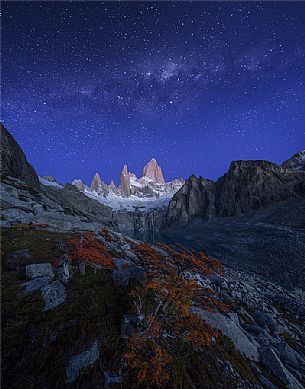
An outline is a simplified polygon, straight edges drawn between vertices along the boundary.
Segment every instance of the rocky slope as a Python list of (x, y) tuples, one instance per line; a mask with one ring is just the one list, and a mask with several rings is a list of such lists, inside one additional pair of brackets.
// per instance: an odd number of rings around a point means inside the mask
[[(89, 197), (82, 192), (86, 189), (80, 181), (74, 185), (69, 184), (65, 185), (58, 183), (54, 177), (46, 176), (38, 178), (34, 170), (27, 161), (20, 147), (10, 134), (3, 128), (2, 144), (6, 146), (3, 152), (4, 172), (2, 176), (1, 189), (1, 226), (11, 226), (18, 223), (46, 224), (53, 228), (57, 228), (62, 231), (69, 230), (84, 230), (99, 231), (102, 227), (107, 226), (129, 235), (140, 239), (153, 241), (155, 236), (158, 231), (164, 217), (164, 209), (159, 210), (152, 208), (136, 210), (132, 207), (132, 212), (108, 207), (98, 200), (98, 196)], [(104, 184), (98, 175), (95, 175), (92, 185), (97, 193)], [(143, 207), (143, 203), (138, 204)]]
[(305, 289), (303, 275), (305, 271), (305, 198), (298, 198), (288, 201), (274, 204), (244, 215), (225, 218), (219, 218), (212, 220), (195, 219), (182, 228), (181, 227), (161, 229), (161, 234), (156, 238), (159, 240), (173, 242), (180, 242), (187, 246), (204, 249), (211, 256), (220, 260), (228, 266), (239, 270), (256, 274), (289, 289), (297, 287)]
[(298, 197), (305, 196), (305, 172), (298, 169), (288, 169), (289, 163), (285, 162), (285, 168), (274, 163), (258, 160), (260, 161), (233, 161), (230, 166), (229, 171), (215, 182), (200, 177), (198, 178), (194, 176), (190, 177), (182, 188), (175, 194), (170, 202), (167, 213), (165, 225), (169, 226), (174, 225), (185, 225), (196, 217), (209, 220), (217, 218), (235, 216), (245, 214), (253, 210), (258, 210), (268, 205)]
[(285, 287), (292, 289), (296, 287), (304, 288), (304, 281), (302, 275), (305, 270), (304, 266), (305, 260), (305, 172), (299, 169), (291, 169), (266, 161), (233, 161), (227, 174), (215, 182), (193, 176), (188, 179), (185, 184), (173, 197), (169, 205), (164, 223), (160, 229), (161, 234), (159, 239), (175, 242), (179, 241), (191, 247), (203, 248), (213, 257), (219, 259), (228, 265), (240, 270), (253, 272)]
[[(141, 259), (131, 249), (131, 245), (140, 245), (140, 241), (128, 239), (123, 235), (110, 231), (96, 236), (100, 243), (106, 247), (118, 267), (110, 271), (89, 262), (70, 261), (65, 241), (71, 238), (71, 232), (52, 231), (49, 227), (19, 227), (3, 228), (2, 235), (4, 256), (2, 261), (3, 345), (2, 350), (3, 388), (27, 386), (31, 388), (73, 387), (82, 388), (88, 387), (105, 388), (116, 378), (123, 388), (135, 387), (135, 380), (131, 385), (122, 362), (122, 353), (126, 346), (126, 338), (135, 325), (126, 313), (129, 308), (128, 296), (132, 286), (141, 279)], [(223, 337), (212, 347), (195, 354), (184, 353), (182, 358), (173, 361), (172, 368), (177, 378), (163, 388), (201, 388), (203, 381), (206, 388), (301, 389), (305, 382), (304, 360), (305, 356), (303, 320), (305, 311), (303, 290), (288, 291), (249, 273), (227, 268), (224, 275), (210, 276), (196, 275), (197, 282), (205, 288), (212, 288), (230, 307), (225, 313), (211, 313), (197, 306), (192, 307), (192, 312), (200, 316), (221, 332)]]

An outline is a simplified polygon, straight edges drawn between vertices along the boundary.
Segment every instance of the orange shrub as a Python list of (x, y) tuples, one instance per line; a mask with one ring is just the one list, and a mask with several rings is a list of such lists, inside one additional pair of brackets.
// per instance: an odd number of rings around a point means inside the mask
[(80, 236), (68, 239), (68, 243), (73, 247), (71, 251), (70, 256), (72, 260), (77, 260), (89, 262), (94, 263), (106, 268), (113, 269), (115, 268), (112, 258), (103, 244), (95, 238), (94, 234), (90, 233), (86, 233)]

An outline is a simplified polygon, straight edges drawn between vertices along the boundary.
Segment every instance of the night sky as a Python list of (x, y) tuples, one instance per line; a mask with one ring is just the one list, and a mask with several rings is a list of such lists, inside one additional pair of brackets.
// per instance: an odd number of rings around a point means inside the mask
[(68, 182), (78, 177), (88, 184), (97, 170), (107, 183), (114, 177), (117, 184), (123, 164), (127, 163), (131, 171), (140, 174), (145, 163), (154, 156), (162, 167), (166, 180), (193, 174), (215, 179), (228, 169), (230, 161), (236, 159), (267, 159), (280, 163), (305, 145), (305, 2), (273, 3), (239, 2), (53, 2), (7, 2), (2, 4), (3, 19), (2, 24), (2, 120), (24, 150), (29, 160), (40, 175), (54, 175), (60, 182)]

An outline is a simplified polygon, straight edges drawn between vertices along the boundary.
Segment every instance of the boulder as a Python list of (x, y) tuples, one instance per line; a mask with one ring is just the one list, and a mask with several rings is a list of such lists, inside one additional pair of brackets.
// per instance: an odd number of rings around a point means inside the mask
[(270, 372), (283, 381), (286, 385), (286, 389), (303, 389), (303, 387), (300, 383), (285, 367), (276, 353), (272, 348), (268, 346), (263, 347), (259, 348), (259, 352), (261, 361), (267, 368)]
[(233, 320), (228, 316), (226, 316), (220, 313), (211, 313), (200, 308), (193, 307), (191, 312), (198, 314), (205, 320), (214, 328), (218, 329), (226, 336), (232, 340), (236, 348), (246, 357), (252, 360), (259, 361), (258, 344), (254, 339), (250, 339), (243, 331), (241, 327)]
[(21, 285), (24, 289), (24, 292), (27, 294), (40, 290), (43, 287), (49, 283), (53, 280), (53, 277), (43, 276), (45, 277), (38, 277), (33, 279), (26, 282)]
[(99, 352), (98, 343), (96, 339), (88, 348), (81, 353), (77, 355), (72, 357), (66, 370), (66, 382), (71, 384), (77, 379), (80, 374), (82, 369), (94, 364), (99, 358)]
[(269, 335), (267, 330), (258, 325), (250, 325), (245, 328), (247, 332), (249, 332), (255, 336), (259, 336), (262, 335), (266, 337)]
[(31, 279), (33, 279), (37, 277), (49, 277), (54, 278), (53, 268), (51, 264), (49, 263), (41, 263), (37, 264), (31, 264), (26, 266), (26, 276)]
[(302, 367), (305, 374), (305, 359), (296, 351), (286, 343), (285, 342), (281, 342), (277, 344), (276, 343), (276, 348), (279, 355), (279, 356), (283, 362), (288, 364), (296, 368), (298, 368)]
[(64, 302), (66, 298), (66, 293), (65, 288), (60, 281), (56, 280), (46, 285), (41, 289), (42, 297), (44, 301), (45, 305), (44, 310), (48, 310), (53, 309)]
[(276, 334), (281, 334), (287, 332), (288, 330), (285, 324), (276, 319), (275, 315), (270, 313), (268, 313), (261, 311), (257, 311), (252, 315), (254, 320), (262, 327), (265, 329), (267, 329), (273, 334), (278, 335)]
[(128, 263), (126, 260), (126, 268), (125, 266), (121, 266), (121, 268), (114, 270), (112, 274), (112, 277), (115, 283), (119, 286), (128, 286), (130, 280), (133, 280), (137, 282), (142, 285), (144, 281), (144, 272), (142, 268), (138, 266), (131, 264), (133, 265), (128, 265)]

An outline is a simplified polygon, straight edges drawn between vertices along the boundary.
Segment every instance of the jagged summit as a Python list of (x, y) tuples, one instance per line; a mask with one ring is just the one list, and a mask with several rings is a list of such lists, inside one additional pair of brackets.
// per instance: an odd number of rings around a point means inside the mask
[(84, 192), (91, 197), (97, 195), (98, 200), (116, 209), (119, 203), (119, 208), (130, 208), (128, 203), (132, 203), (131, 207), (142, 208), (144, 202), (150, 201), (152, 208), (161, 204), (168, 204), (174, 193), (181, 188), (184, 183), (184, 179), (175, 179), (169, 182), (165, 182), (161, 166), (157, 162), (154, 157), (144, 166), (142, 176), (138, 178), (135, 174), (129, 171), (127, 163), (124, 165), (120, 176), (120, 184), (118, 188), (115, 184), (113, 179), (109, 185), (103, 182), (98, 173), (95, 174), (90, 187), (86, 186), (79, 179), (72, 182), (79, 190)]
[(99, 192), (97, 191), (101, 188), (102, 182), (102, 181), (99, 174), (97, 172), (94, 176), (94, 177), (91, 184), (91, 189), (96, 191)]
[(121, 173), (120, 182), (120, 187), (122, 195), (126, 197), (130, 196), (131, 192), (130, 191), (130, 178), (127, 165), (125, 164)]
[(163, 173), (161, 168), (158, 164), (156, 160), (157, 159), (152, 158), (145, 166), (143, 170), (143, 177), (146, 177), (157, 183), (161, 183), (161, 184), (165, 183), (164, 176), (163, 178)]

